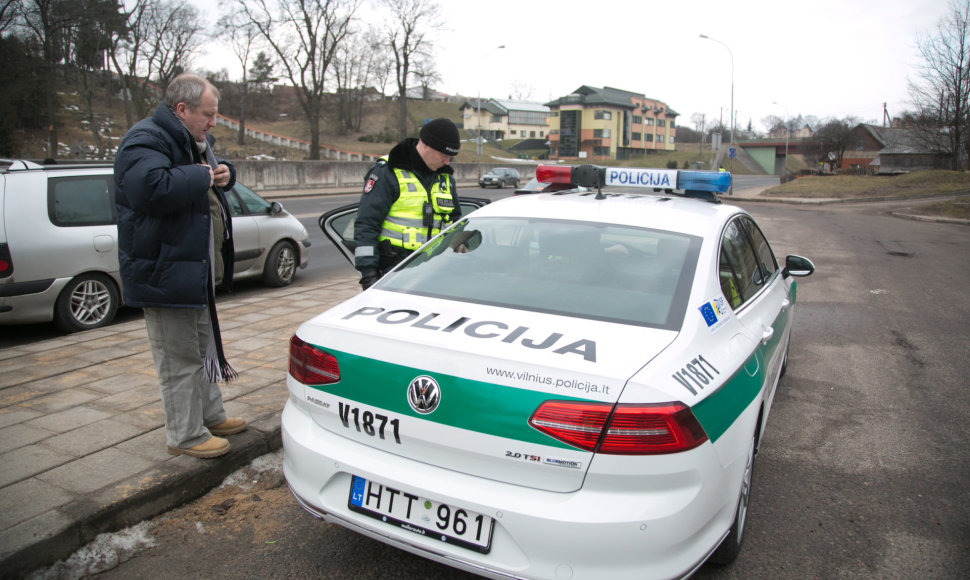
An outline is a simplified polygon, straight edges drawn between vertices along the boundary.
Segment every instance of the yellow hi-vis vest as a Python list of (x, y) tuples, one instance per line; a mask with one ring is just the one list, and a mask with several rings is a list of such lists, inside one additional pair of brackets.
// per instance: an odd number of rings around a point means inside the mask
[(410, 172), (403, 169), (393, 169), (399, 185), (400, 195), (398, 199), (391, 207), (383, 223), (379, 240), (386, 240), (392, 245), (408, 250), (414, 250), (436, 235), (451, 222), (451, 214), (454, 209), (448, 174), (439, 174), (430, 192), (430, 207), (431, 221), (430, 228), (424, 221), (425, 206), (429, 203), (429, 195), (419, 179)]

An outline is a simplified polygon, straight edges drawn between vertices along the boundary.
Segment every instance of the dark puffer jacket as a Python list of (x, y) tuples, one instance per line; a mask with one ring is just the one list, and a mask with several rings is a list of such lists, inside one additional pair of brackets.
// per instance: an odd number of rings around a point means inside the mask
[[(119, 147), (114, 166), (118, 215), (119, 262), (125, 304), (134, 307), (204, 308), (207, 304), (207, 285), (210, 273), (209, 252), (211, 224), (208, 194), (210, 179), (208, 170), (200, 165), (201, 159), (188, 132), (177, 116), (162, 102), (152, 116), (137, 123), (127, 132)], [(231, 238), (223, 246), (224, 284), (231, 283), (233, 259)], [(229, 167), (231, 175), (227, 190), (235, 184), (236, 170), (229, 162), (218, 159)], [(215, 188), (224, 208), (228, 208), (223, 190)], [(214, 138), (207, 134), (208, 148), (213, 146)], [(231, 232), (228, 211), (226, 229)]]

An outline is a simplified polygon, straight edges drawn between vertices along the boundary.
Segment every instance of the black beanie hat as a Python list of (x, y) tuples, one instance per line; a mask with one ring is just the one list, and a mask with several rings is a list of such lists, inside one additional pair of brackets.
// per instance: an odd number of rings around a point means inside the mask
[(439, 152), (447, 155), (454, 156), (458, 154), (460, 146), (460, 141), (458, 129), (454, 123), (448, 119), (444, 118), (437, 118), (425, 124), (420, 131), (420, 140), (433, 149)]

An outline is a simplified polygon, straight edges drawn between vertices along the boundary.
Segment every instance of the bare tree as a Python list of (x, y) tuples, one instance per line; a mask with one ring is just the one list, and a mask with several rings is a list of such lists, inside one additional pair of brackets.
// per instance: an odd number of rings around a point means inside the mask
[(780, 128), (784, 128), (786, 124), (785, 120), (777, 115), (771, 114), (761, 119), (761, 123), (766, 129), (769, 134), (770, 134)]
[(310, 132), (310, 144), (309, 159), (320, 159), (320, 122), (324, 101), (324, 88), (330, 66), (337, 53), (338, 48), (350, 32), (351, 21), (362, 0), (280, 0), (271, 6), (266, 0), (236, 0), (238, 6), (275, 53), (286, 77), (297, 90), (298, 99), (307, 119)]
[(230, 20), (228, 24), (223, 27), (217, 32), (216, 36), (227, 40), (232, 50), (242, 67), (242, 76), (240, 84), (239, 111), (238, 117), (239, 127), (237, 142), (240, 146), (245, 145), (246, 121), (249, 91), (252, 82), (249, 76), (249, 63), (251, 55), (257, 40), (260, 36), (255, 26), (250, 22), (240, 18), (240, 13), (236, 13)]
[[(403, 139), (408, 134), (407, 93), (410, 79), (415, 70), (415, 65), (425, 56), (429, 57), (432, 44), (427, 35), (444, 27), (437, 18), (438, 4), (432, 0), (381, 0), (382, 4), (390, 11), (385, 29), (385, 41), (393, 53), (395, 77), (398, 91), (399, 105), (399, 137)], [(421, 76), (426, 80), (436, 77), (429, 60), (425, 60), (424, 65), (420, 67)]]
[(23, 0), (2, 0), (0, 3), (0, 34), (3, 34), (8, 28), (12, 28), (17, 14), (17, 9)]
[(150, 81), (153, 77), (158, 81), (159, 88), (163, 90), (173, 78), (185, 70), (193, 51), (197, 49), (201, 41), (202, 26), (197, 10), (193, 7), (177, 0), (170, 0), (159, 3), (149, 10), (148, 27), (150, 41), (146, 62), (148, 66), (146, 76)]
[(154, 4), (157, 0), (136, 0), (129, 10), (124, 13), (125, 21), (125, 33), (115, 36), (109, 49), (109, 58), (121, 84), (127, 127), (132, 126), (135, 121), (136, 111), (139, 118), (145, 116), (147, 106), (143, 103), (144, 99), (135, 97), (136, 92), (140, 97), (144, 85), (136, 82), (138, 71), (146, 44), (146, 35), (148, 34), (146, 13), (150, 4)]
[(70, 27), (73, 15), (69, 9), (68, 0), (24, 0), (19, 7), (21, 11), (21, 23), (38, 44), (45, 66), (41, 73), (45, 87), (48, 124), (48, 154), (52, 159), (58, 156), (56, 81), (57, 66), (65, 57), (65, 36)]
[[(691, 116), (691, 121), (694, 125), (695, 129), (699, 134), (699, 152), (702, 153), (706, 126), (706, 114), (694, 112)], [(679, 134), (678, 136), (678, 142), (679, 140)]]
[(363, 116), (363, 106), (367, 96), (369, 86), (380, 63), (387, 62), (385, 48), (379, 41), (373, 29), (365, 33), (355, 33), (338, 49), (333, 68), (337, 86), (337, 100), (338, 114), (342, 133), (360, 130)]
[(420, 87), (422, 91), (422, 98), (426, 100), (432, 99), (434, 95), (433, 87), (437, 84), (441, 82), (441, 77), (433, 64), (430, 57), (425, 55), (420, 55), (412, 60), (411, 75), (415, 82), (416, 86)]
[(524, 81), (518, 80), (512, 83), (511, 86), (510, 99), (521, 101), (527, 101), (532, 99), (535, 90), (533, 86)]
[(393, 56), (386, 45), (382, 45), (378, 48), (376, 46), (373, 55), (374, 59), (372, 65), (372, 77), (376, 89), (382, 96), (386, 95), (388, 85), (393, 69)]
[(815, 137), (820, 143), (820, 162), (832, 161), (836, 167), (841, 168), (845, 153), (849, 145), (848, 140), (850, 132), (859, 122), (855, 119), (850, 117), (845, 119), (834, 118), (827, 121), (815, 131)]
[(127, 125), (131, 126), (137, 118), (145, 117), (171, 79), (184, 70), (201, 40), (201, 23), (196, 8), (174, 0), (134, 0), (125, 16), (125, 33), (115, 36), (109, 51), (109, 58), (121, 81)]
[(919, 75), (920, 81), (910, 81), (910, 97), (916, 110), (914, 132), (918, 137), (921, 146), (949, 158), (952, 168), (963, 170), (968, 167), (968, 140), (970, 136), (970, 0), (951, 0), (948, 15), (941, 19), (934, 33), (917, 39), (918, 50), (923, 60)]
[(105, 158), (108, 154), (101, 136), (101, 123), (94, 113), (93, 106), (93, 93), (90, 76), (92, 72), (102, 70), (105, 66), (105, 55), (111, 46), (115, 37), (125, 33), (125, 19), (116, 0), (78, 0), (70, 6), (71, 24), (64, 38), (70, 43), (68, 52), (84, 107), (85, 119), (96, 146), (96, 154), (98, 158)]

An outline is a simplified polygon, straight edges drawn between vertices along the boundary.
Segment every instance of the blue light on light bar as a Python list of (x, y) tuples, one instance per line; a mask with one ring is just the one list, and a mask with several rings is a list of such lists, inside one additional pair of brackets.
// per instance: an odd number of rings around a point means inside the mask
[(732, 178), (730, 172), (710, 171), (685, 171), (683, 170), (678, 172), (677, 189), (688, 191), (698, 191), (722, 193), (727, 193), (731, 186)]

